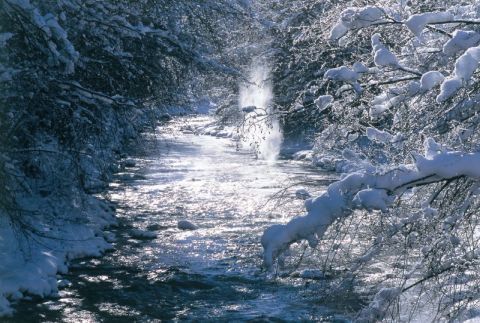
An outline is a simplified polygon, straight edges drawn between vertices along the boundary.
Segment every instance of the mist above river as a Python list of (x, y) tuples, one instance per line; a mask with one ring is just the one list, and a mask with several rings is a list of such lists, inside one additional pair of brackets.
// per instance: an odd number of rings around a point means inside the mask
[(266, 62), (259, 60), (254, 60), (249, 71), (249, 82), (241, 84), (239, 94), (239, 104), (240, 110), (250, 106), (252, 108), (247, 110), (241, 132), (244, 145), (255, 150), (260, 158), (272, 162), (278, 158), (283, 140), (283, 136), (277, 116), (273, 113), (272, 104), (273, 95), (272, 86), (270, 79), (270, 69)]

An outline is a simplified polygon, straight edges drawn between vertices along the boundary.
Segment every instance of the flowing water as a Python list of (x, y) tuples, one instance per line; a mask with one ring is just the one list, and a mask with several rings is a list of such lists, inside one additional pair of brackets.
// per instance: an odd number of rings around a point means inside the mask
[[(272, 278), (262, 270), (260, 235), (268, 225), (285, 222), (294, 215), (303, 212), (303, 201), (294, 198), (294, 191), (301, 186), (317, 193), (331, 180), (331, 176), (311, 167), (306, 163), (291, 160), (282, 156), (274, 163), (256, 159), (252, 152), (238, 148), (238, 144), (230, 139), (193, 134), (185, 124), (204, 124), (208, 118), (192, 117), (173, 121), (159, 129), (146, 148), (135, 154), (136, 165), (117, 175), (116, 180), (111, 186), (110, 197), (116, 203), (120, 226), (111, 231), (116, 235), (115, 249), (101, 258), (81, 259), (73, 263), (68, 274), (63, 276), (70, 281), (71, 285), (61, 289), (59, 297), (54, 299), (23, 301), (18, 306), (14, 321), (116, 322), (185, 320), (190, 321), (321, 321), (342, 320), (329, 305), (319, 303), (317, 296), (319, 286), (299, 278)], [(134, 228), (157, 233), (156, 239), (134, 239), (131, 233)], [(188, 220), (197, 226), (198, 230), (184, 231), (177, 228), (178, 220)], [(308, 183), (296, 184), (307, 179)]]

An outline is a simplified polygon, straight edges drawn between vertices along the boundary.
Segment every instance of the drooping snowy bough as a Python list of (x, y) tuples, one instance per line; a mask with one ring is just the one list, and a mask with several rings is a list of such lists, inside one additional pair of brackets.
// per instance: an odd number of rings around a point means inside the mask
[(264, 262), (268, 269), (272, 269), (275, 259), (292, 244), (306, 239), (312, 248), (316, 246), (329, 226), (340, 218), (350, 215), (354, 209), (380, 210), (386, 213), (397, 197), (412, 187), (429, 184), (461, 177), (466, 177), (476, 180), (480, 180), (480, 153), (444, 152), (437, 150), (438, 146), (432, 139), (427, 139), (425, 143), (425, 156), (415, 155), (415, 164), (403, 165), (381, 174), (362, 172), (350, 174), (343, 179), (329, 185), (325, 193), (315, 198), (306, 200), (307, 214), (293, 219), (285, 225), (280, 224), (274, 225), (266, 229), (262, 237), (261, 242), (264, 249)]
[[(358, 318), (367, 321), (382, 320), (387, 314), (400, 321), (419, 310), (418, 302), (434, 304), (429, 319), (462, 320), (477, 316), (474, 311), (480, 303), (480, 277), (479, 273), (480, 199), (479, 181), (480, 165), (480, 78), (478, 72), (480, 57), (480, 1), (472, 1), (462, 4), (448, 0), (441, 3), (431, 0), (416, 2), (385, 0), (374, 6), (348, 8), (344, 3), (330, 6), (331, 14), (325, 20), (319, 19), (314, 29), (305, 27), (295, 55), (307, 61), (312, 52), (328, 49), (319, 61), (313, 78), (305, 76), (303, 102), (304, 115), (318, 124), (312, 158), (315, 165), (344, 174), (341, 180), (330, 185), (322, 195), (306, 201), (307, 213), (286, 223), (269, 227), (263, 234), (264, 262), (269, 269), (282, 264), (289, 249), (295, 250), (297, 243), (307, 241), (316, 250), (308, 257), (302, 257), (305, 266), (317, 266), (325, 271), (334, 273), (331, 284), (355, 276), (355, 288), (364, 292), (371, 303), (358, 311)], [(325, 22), (332, 25), (331, 31), (322, 32)], [(317, 46), (305, 47), (305, 37)], [(414, 154), (424, 147), (425, 154)]]

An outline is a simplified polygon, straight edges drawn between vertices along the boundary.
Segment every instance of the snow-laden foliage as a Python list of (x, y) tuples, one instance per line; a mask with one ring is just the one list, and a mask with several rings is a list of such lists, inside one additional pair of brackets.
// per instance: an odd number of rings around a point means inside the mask
[(378, 23), (382, 21), (385, 16), (385, 12), (383, 8), (376, 6), (368, 6), (357, 8), (351, 7), (346, 9), (341, 12), (339, 22), (330, 30), (330, 39), (337, 40), (345, 35), (348, 31), (367, 27)]
[(110, 174), (120, 168), (113, 162), (122, 155), (125, 144), (137, 141), (143, 128), (155, 124), (156, 118), (166, 112), (165, 107), (182, 105), (199, 98), (191, 95), (193, 79), (200, 97), (208, 93), (199, 90), (208, 74), (216, 81), (222, 76), (223, 84), (218, 83), (217, 91), (223, 91), (241, 75), (236, 66), (242, 55), (242, 41), (237, 41), (238, 52), (226, 53), (225, 45), (238, 37), (238, 29), (249, 28), (251, 12), (245, 1), (133, 1), (64, 0), (60, 1), (6, 0), (0, 3), (0, 255), (3, 261), (0, 267), (0, 315), (11, 313), (9, 302), (29, 293), (41, 296), (54, 295), (57, 289), (56, 271), (64, 272), (70, 259), (81, 256), (97, 256), (110, 246), (102, 237), (102, 228), (115, 222), (112, 206), (91, 194), (102, 192), (108, 183)]
[(284, 32), (276, 35), (284, 39), (279, 66), (272, 82), (281, 93), (277, 100), (280, 109), (289, 112), (283, 117), (287, 129), (296, 129), (301, 123), (314, 130), (313, 162), (318, 166), (344, 173), (339, 181), (329, 186), (324, 194), (306, 201), (306, 215), (294, 218), (286, 224), (279, 224), (266, 229), (263, 239), (265, 265), (271, 269), (284, 263), (288, 250), (305, 240), (318, 252), (310, 265), (316, 260), (323, 270), (330, 268), (342, 287), (346, 280), (355, 281), (358, 287), (370, 286), (379, 293), (367, 293), (371, 303), (358, 312), (357, 320), (370, 321), (391, 318), (405, 320), (420, 315), (426, 319), (466, 319), (475, 315), (475, 308), (480, 301), (480, 283), (478, 253), (479, 214), (480, 130), (478, 85), (480, 6), (478, 0), (460, 4), (454, 1), (384, 1), (316, 2), (299, 0), (300, 11), (295, 14), (289, 13)]

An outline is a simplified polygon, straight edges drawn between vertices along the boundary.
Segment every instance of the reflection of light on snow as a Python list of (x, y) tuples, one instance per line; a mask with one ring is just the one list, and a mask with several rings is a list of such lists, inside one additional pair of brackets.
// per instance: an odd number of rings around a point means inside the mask
[(249, 74), (249, 81), (253, 84), (245, 84), (241, 86), (239, 96), (239, 104), (241, 109), (247, 107), (254, 107), (256, 109), (246, 110), (245, 120), (242, 132), (242, 136), (244, 141), (247, 145), (256, 149), (262, 159), (269, 161), (273, 161), (278, 157), (283, 137), (277, 117), (272, 114), (272, 109), (270, 105), (272, 98), (272, 89), (269, 80), (269, 70), (266, 65), (257, 62), (253, 64)]

